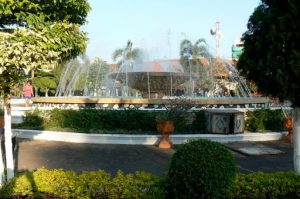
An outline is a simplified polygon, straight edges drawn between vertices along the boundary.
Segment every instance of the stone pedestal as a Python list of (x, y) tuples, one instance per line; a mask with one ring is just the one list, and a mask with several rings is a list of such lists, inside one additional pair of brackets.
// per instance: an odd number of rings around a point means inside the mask
[(214, 109), (212, 110), (206, 110), (207, 122), (207, 129), (209, 133), (224, 134), (230, 134), (243, 133), (244, 131), (244, 127), (245, 123), (244, 118), (244, 112), (233, 110), (218, 110)]

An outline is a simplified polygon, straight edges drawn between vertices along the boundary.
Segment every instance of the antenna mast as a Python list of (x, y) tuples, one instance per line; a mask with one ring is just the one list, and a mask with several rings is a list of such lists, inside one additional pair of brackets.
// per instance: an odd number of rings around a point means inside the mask
[(220, 41), (222, 36), (223, 36), (221, 32), (220, 31), (220, 23), (218, 20), (215, 24), (215, 26), (210, 30), (211, 36), (212, 34), (215, 38), (216, 42), (216, 58), (220, 58), (221, 54), (221, 50)]

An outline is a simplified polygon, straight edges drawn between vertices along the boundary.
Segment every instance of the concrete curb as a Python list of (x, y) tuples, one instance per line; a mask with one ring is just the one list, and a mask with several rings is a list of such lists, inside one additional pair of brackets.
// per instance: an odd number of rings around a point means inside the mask
[[(13, 129), (13, 132), (16, 137), (20, 138), (53, 141), (57, 141), (79, 143), (107, 144), (117, 144), (140, 145), (154, 145), (158, 144), (161, 135), (139, 135), (117, 134), (91, 134), (68, 132), (49, 131), (37, 130)], [(207, 139), (218, 142), (226, 143), (230, 142), (253, 141), (272, 141), (279, 140), (288, 132), (268, 132), (266, 133), (247, 133), (230, 135), (208, 134), (191, 134), (171, 135), (170, 138), (174, 144), (183, 144), (189, 140), (196, 139)]]

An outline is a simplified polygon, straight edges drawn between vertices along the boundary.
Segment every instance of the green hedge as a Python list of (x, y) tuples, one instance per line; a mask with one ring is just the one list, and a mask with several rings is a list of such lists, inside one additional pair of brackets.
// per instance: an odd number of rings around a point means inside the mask
[(245, 174), (239, 174), (234, 184), (230, 193), (229, 198), (236, 199), (291, 199), (300, 198), (300, 177), (292, 172), (283, 172), (267, 173), (257, 172), (259, 173)]
[[(43, 129), (52, 130), (66, 130), (78, 132), (105, 133), (119, 132), (130, 133), (156, 133), (156, 116), (162, 113), (161, 112), (134, 110), (102, 110), (90, 109), (70, 110), (55, 109), (47, 111), (38, 111), (38, 110), (26, 112), (26, 116), (24, 118), (24, 123), (13, 127), (18, 128)], [(284, 131), (282, 112), (281, 110), (260, 109), (253, 111), (248, 111), (245, 123), (245, 129), (252, 132), (269, 131)], [(189, 124), (185, 123), (183, 119), (175, 124), (175, 133), (206, 133), (206, 117), (203, 110), (192, 113), (194, 114), (194, 120)]]
[[(18, 199), (41, 198), (65, 198), (95, 199), (99, 198), (114, 199), (120, 198), (147, 199), (172, 198), (162, 187), (163, 183), (167, 182), (164, 178), (160, 178), (148, 173), (142, 172), (138, 172), (126, 175), (120, 171), (113, 177), (109, 174), (101, 170), (97, 171), (82, 172), (78, 175), (71, 171), (65, 171), (60, 169), (56, 170), (50, 170), (41, 168), (34, 172), (26, 172), (20, 173), (2, 186), (0, 190), (0, 198), (5, 199), (20, 198)], [(300, 198), (300, 177), (292, 172), (285, 172), (265, 173), (260, 172), (249, 174), (238, 174), (232, 185), (229, 193), (213, 198), (244, 199), (289, 199)], [(191, 198), (184, 193), (180, 193), (183, 198)], [(214, 187), (211, 187), (211, 191), (214, 191)], [(205, 184), (205, 179), (201, 179)]]
[[(88, 109), (72, 110), (54, 109), (47, 111), (41, 111), (37, 110), (33, 111), (27, 111), (22, 124), (14, 127), (17, 128), (45, 129), (50, 130), (66, 130), (78, 132), (87, 132), (98, 133), (113, 132), (150, 133), (156, 133), (156, 117), (161, 112), (134, 110), (104, 110)], [(203, 132), (203, 121), (206, 121), (201, 117), (206, 117), (202, 114), (196, 112), (196, 117), (194, 121), (195, 125), (185, 124), (182, 122), (175, 123), (175, 132), (189, 132), (198, 133)]]
[(125, 131), (137, 131), (152, 132), (156, 131), (155, 113), (145, 111), (131, 110), (118, 111), (114, 110), (100, 110), (92, 109), (70, 110), (55, 109), (48, 111), (40, 111), (36, 110), (32, 112), (26, 112), (26, 116), (24, 118), (24, 122), (17, 127), (24, 128), (47, 129), (65, 129), (74, 131), (79, 132), (109, 132), (121, 129)]
[(97, 171), (87, 172), (77, 175), (73, 171), (53, 170), (42, 168), (34, 172), (27, 172), (19, 174), (8, 182), (9, 183), (4, 184), (0, 191), (0, 198), (62, 198), (66, 199), (71, 198), (89, 199), (106, 198), (116, 199), (121, 198), (136, 199), (149, 198), (158, 198), (162, 195), (160, 189), (160, 178), (148, 173), (142, 172), (136, 172), (135, 175), (129, 174), (125, 175), (120, 171), (113, 177), (109, 174), (101, 170)]
[(245, 123), (245, 130), (252, 131), (250, 132), (269, 131), (282, 131), (284, 130), (283, 121), (283, 117), (282, 110), (281, 110), (260, 109), (253, 111), (248, 111)]

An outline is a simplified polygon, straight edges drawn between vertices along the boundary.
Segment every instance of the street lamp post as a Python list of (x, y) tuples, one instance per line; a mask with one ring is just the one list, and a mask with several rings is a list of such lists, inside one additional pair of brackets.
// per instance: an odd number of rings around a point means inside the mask
[(190, 58), (192, 54), (192, 49), (190, 48), (185, 48), (184, 51), (183, 56), (188, 59), (189, 69), (189, 94), (192, 98), (193, 94), (192, 77), (192, 70), (190, 60)]

